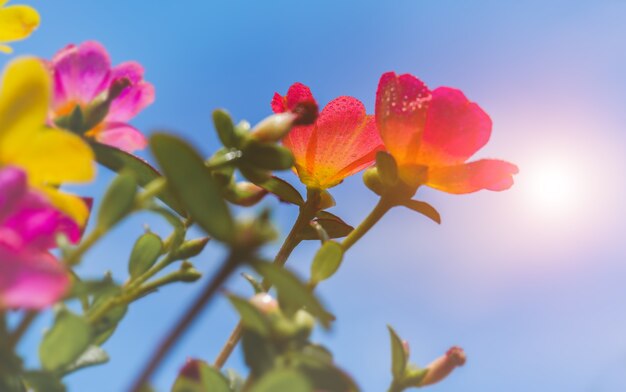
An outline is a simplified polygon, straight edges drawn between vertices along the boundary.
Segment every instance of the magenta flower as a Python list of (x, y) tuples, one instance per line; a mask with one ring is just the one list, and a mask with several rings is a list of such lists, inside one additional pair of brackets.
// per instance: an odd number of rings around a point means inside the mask
[(64, 268), (48, 250), (54, 246), (57, 234), (65, 234), (71, 242), (77, 242), (80, 237), (80, 229), (74, 221), (57, 210), (40, 194), (29, 189), (25, 172), (15, 167), (5, 166), (0, 171), (0, 309), (9, 308), (43, 308), (57, 301), (65, 292), (70, 282), (68, 275)]
[(114, 84), (124, 79), (128, 84), (111, 103), (108, 113), (102, 122), (86, 132), (85, 135), (98, 141), (130, 152), (145, 148), (147, 144), (146, 138), (140, 131), (129, 125), (128, 121), (153, 102), (155, 97), (153, 85), (143, 80), (144, 71), (142, 66), (135, 62), (126, 62), (112, 68), (108, 53), (102, 45), (96, 42), (89, 41), (78, 46), (69, 45), (56, 54), (51, 62), (54, 84), (54, 94), (52, 106), (52, 120), (70, 114), (77, 105), (83, 109), (98, 98), (106, 97)]

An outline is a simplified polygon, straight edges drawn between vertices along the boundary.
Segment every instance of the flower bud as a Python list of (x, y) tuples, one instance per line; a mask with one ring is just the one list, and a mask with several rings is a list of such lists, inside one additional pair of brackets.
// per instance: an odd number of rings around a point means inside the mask
[(258, 141), (263, 142), (271, 143), (280, 141), (283, 137), (287, 135), (294, 125), (298, 117), (296, 113), (286, 112), (284, 113), (275, 114), (266, 118), (254, 127), (250, 136)]
[(258, 293), (253, 296), (249, 301), (262, 312), (266, 314), (272, 313), (278, 311), (279, 307), (278, 303), (270, 294), (266, 293)]
[(375, 193), (379, 195), (383, 194), (385, 188), (379, 175), (376, 167), (372, 167), (364, 171), (363, 180), (366, 186)]
[(198, 359), (188, 358), (185, 364), (179, 373), (179, 376), (195, 381), (200, 381), (201, 376), (200, 373), (200, 367), (204, 362)]
[(252, 206), (258, 203), (268, 192), (268, 191), (250, 182), (244, 182), (235, 183), (231, 188), (232, 193), (228, 199), (231, 202), (238, 205), (247, 207)]
[(463, 366), (466, 361), (466, 356), (462, 348), (456, 346), (449, 349), (446, 354), (436, 359), (427, 366), (427, 372), (419, 386), (425, 386), (434, 384), (439, 382), (446, 378), (456, 367)]

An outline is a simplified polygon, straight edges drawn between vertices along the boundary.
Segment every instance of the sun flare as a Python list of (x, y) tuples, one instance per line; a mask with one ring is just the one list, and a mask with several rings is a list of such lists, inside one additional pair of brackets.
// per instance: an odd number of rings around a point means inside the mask
[(545, 162), (529, 169), (526, 173), (524, 187), (527, 193), (528, 200), (533, 208), (543, 213), (560, 214), (571, 212), (577, 208), (582, 202), (584, 197), (583, 192), (583, 188), (580, 183), (582, 173), (577, 170), (575, 166), (566, 161), (553, 160)]

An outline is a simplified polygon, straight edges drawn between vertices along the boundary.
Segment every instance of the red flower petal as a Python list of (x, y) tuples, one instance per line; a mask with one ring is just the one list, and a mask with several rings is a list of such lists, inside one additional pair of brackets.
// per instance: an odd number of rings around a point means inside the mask
[(376, 121), (386, 148), (394, 157), (399, 165), (414, 163), (418, 153), (425, 124), (427, 112), (432, 95), (430, 91), (423, 82), (411, 75), (407, 74), (397, 76), (393, 71), (382, 75), (379, 84), (376, 99)]
[(426, 185), (431, 187), (448, 193), (459, 194), (469, 193), (484, 189), (495, 191), (501, 191), (510, 188), (513, 184), (513, 180), (512, 175), (517, 174), (518, 170), (517, 166), (505, 161), (489, 159), (485, 159), (477, 161), (453, 166), (429, 168)]
[(331, 101), (321, 112), (314, 126), (295, 127), (284, 140), (284, 144), (292, 151), (296, 160), (296, 166), (302, 181), (309, 186), (323, 188), (331, 187), (341, 182), (344, 178), (353, 174), (372, 164), (375, 159), (375, 153), (383, 148), (373, 117), (367, 116), (363, 104), (357, 99), (344, 96)]
[(426, 164), (430, 166), (456, 165), (464, 162), (487, 143), (490, 137), (492, 124), (490, 117), (476, 104), (469, 101), (461, 91), (445, 87), (434, 89), (432, 96), (432, 100), (429, 107), (418, 159), (419, 163)]

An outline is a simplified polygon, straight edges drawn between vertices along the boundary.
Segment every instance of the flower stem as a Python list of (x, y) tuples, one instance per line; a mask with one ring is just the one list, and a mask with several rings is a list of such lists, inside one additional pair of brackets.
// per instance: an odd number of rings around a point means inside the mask
[(341, 243), (344, 252), (348, 250), (372, 228), (395, 204), (390, 201), (385, 197), (381, 197), (379, 201), (372, 211)]
[[(307, 201), (301, 207), (297, 218), (274, 259), (274, 264), (281, 267), (284, 266), (293, 250), (302, 242), (301, 233), (315, 216), (318, 211), (320, 196), (319, 190), (313, 189), (307, 189)], [(217, 369), (221, 369), (242, 337), (243, 327), (240, 320), (231, 333), (227, 341), (217, 356), (213, 366)], [(261, 285), (267, 292), (271, 287), (271, 283), (265, 279)]]
[(240, 256), (235, 253), (231, 253), (218, 272), (208, 283), (201, 294), (188, 309), (166, 336), (142, 371), (130, 390), (133, 392), (139, 392), (143, 386), (157, 369), (163, 360), (190, 326), (207, 304), (215, 293), (239, 265), (242, 260)]
[(27, 311), (24, 315), (17, 327), (12, 331), (8, 338), (7, 344), (10, 349), (14, 349), (17, 345), (25, 333), (39, 314), (37, 311)]

